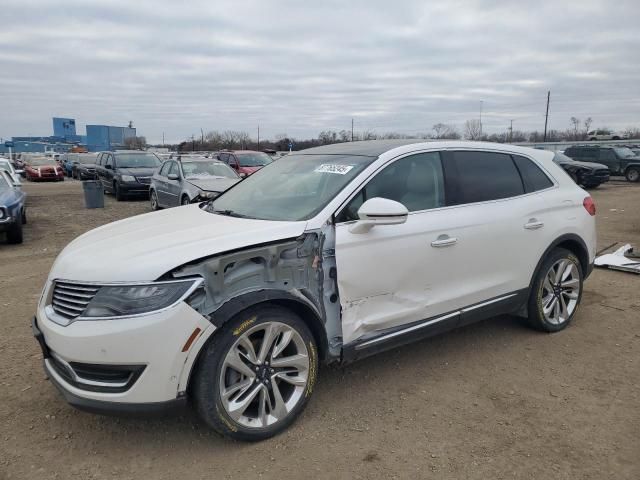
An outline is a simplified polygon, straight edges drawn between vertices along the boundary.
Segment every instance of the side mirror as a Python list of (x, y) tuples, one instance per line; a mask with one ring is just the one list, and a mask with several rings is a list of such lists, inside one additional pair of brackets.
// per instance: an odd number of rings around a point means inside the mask
[(168, 174), (167, 178), (170, 180), (177, 180), (179, 179), (179, 175), (174, 173), (170, 174)]
[(239, 176), (244, 179), (245, 178), (248, 176), (247, 173), (242, 172), (238, 174), (240, 175)]
[(395, 225), (405, 223), (408, 215), (408, 210), (403, 204), (386, 198), (375, 197), (364, 202), (358, 211), (359, 220), (354, 224), (349, 227), (349, 231), (355, 234), (366, 233), (372, 228), (377, 225)]

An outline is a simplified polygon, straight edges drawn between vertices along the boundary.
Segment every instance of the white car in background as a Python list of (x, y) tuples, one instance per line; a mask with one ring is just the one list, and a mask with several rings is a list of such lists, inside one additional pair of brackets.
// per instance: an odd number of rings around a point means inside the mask
[(554, 153), (501, 144), (458, 142), (413, 143), (405, 140), (340, 143), (292, 153), (256, 172), (210, 202), (141, 215), (100, 227), (75, 239), (58, 256), (47, 279), (31, 326), (43, 350), (45, 373), (72, 406), (96, 412), (144, 412), (161, 410), (191, 401), (205, 422), (220, 433), (241, 440), (259, 440), (275, 435), (293, 422), (315, 390), (319, 363), (343, 363), (503, 313), (526, 317), (531, 326), (545, 332), (561, 331), (574, 319), (582, 296), (584, 280), (591, 272), (596, 250), (595, 204), (553, 160)]
[(588, 132), (587, 135), (588, 139), (592, 141), (617, 140), (627, 139), (629, 137), (625, 134), (620, 132), (616, 132), (606, 129), (599, 129), (601, 130), (596, 130)]

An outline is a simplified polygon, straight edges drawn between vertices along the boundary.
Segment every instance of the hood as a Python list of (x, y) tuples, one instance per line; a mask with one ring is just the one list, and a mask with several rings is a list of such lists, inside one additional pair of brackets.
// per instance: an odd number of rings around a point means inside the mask
[(605, 165), (593, 162), (582, 162), (573, 160), (575, 161), (568, 163), (567, 161), (567, 164), (579, 167), (593, 170), (597, 170), (604, 169), (608, 170), (608, 167)]
[(221, 192), (225, 191), (240, 180), (240, 179), (229, 178), (225, 177), (204, 177), (202, 178), (187, 178), (186, 181), (191, 184), (204, 191)]
[(12, 204), (16, 202), (17, 199), (15, 191), (13, 189), (9, 188), (0, 192), (0, 206), (5, 206), (5, 207)]
[(131, 168), (117, 167), (118, 173), (136, 176), (152, 176), (158, 168), (156, 167), (139, 167)]
[(297, 237), (304, 232), (307, 222), (286, 222), (244, 219), (209, 213), (194, 204), (140, 215), (99, 227), (84, 234), (74, 240), (60, 253), (51, 270), (49, 278), (81, 281), (114, 282), (155, 280), (165, 273), (183, 264), (205, 257), (254, 245)]

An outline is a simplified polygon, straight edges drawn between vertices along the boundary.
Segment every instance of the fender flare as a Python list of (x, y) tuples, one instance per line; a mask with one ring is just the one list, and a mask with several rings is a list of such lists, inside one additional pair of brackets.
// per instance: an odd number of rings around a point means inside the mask
[(589, 262), (589, 252), (585, 242), (581, 237), (575, 234), (563, 234), (555, 239), (546, 249), (540, 258), (535, 268), (529, 284), (529, 290), (530, 292), (533, 285), (533, 283), (539, 272), (543, 262), (550, 252), (559, 245), (568, 241), (577, 243), (581, 251), (576, 253), (580, 261), (585, 280), (590, 273)]

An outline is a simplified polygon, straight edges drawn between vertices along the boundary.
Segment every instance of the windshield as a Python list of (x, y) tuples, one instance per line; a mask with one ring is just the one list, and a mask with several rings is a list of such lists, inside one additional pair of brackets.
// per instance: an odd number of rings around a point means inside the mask
[(97, 156), (93, 154), (81, 154), (80, 156), (79, 154), (78, 162), (84, 164), (95, 164)]
[(556, 163), (569, 163), (574, 162), (574, 160), (564, 154), (560, 153), (555, 153), (553, 160)]
[(154, 168), (162, 164), (156, 155), (151, 153), (142, 153), (124, 153), (116, 154), (116, 165), (120, 168)]
[(55, 165), (55, 160), (47, 158), (33, 158), (27, 160), (26, 163), (31, 166), (51, 166)]
[(268, 164), (272, 163), (272, 159), (266, 153), (260, 152), (254, 152), (250, 153), (235, 153), (241, 167), (251, 167), (264, 166)]
[(12, 166), (8, 161), (4, 160), (0, 160), (0, 169), (6, 170), (12, 172), (13, 170)]
[(614, 148), (614, 149), (618, 155), (619, 156), (623, 158), (634, 157), (635, 155), (633, 151), (629, 148), (625, 147), (620, 147), (618, 148)]
[(0, 192), (8, 190), (12, 187), (10, 185), (7, 181), (4, 175), (0, 174)]
[(185, 178), (189, 179), (193, 179), (209, 177), (215, 177), (238, 178), (238, 175), (227, 165), (219, 162), (211, 161), (210, 162), (204, 161), (186, 162), (182, 160), (182, 167)]
[(226, 192), (208, 206), (208, 211), (243, 217), (268, 220), (293, 221), (305, 220), (313, 217), (339, 192), (366, 167), (374, 161), (375, 157), (336, 155), (311, 155), (293, 154), (278, 160), (248, 177)]

